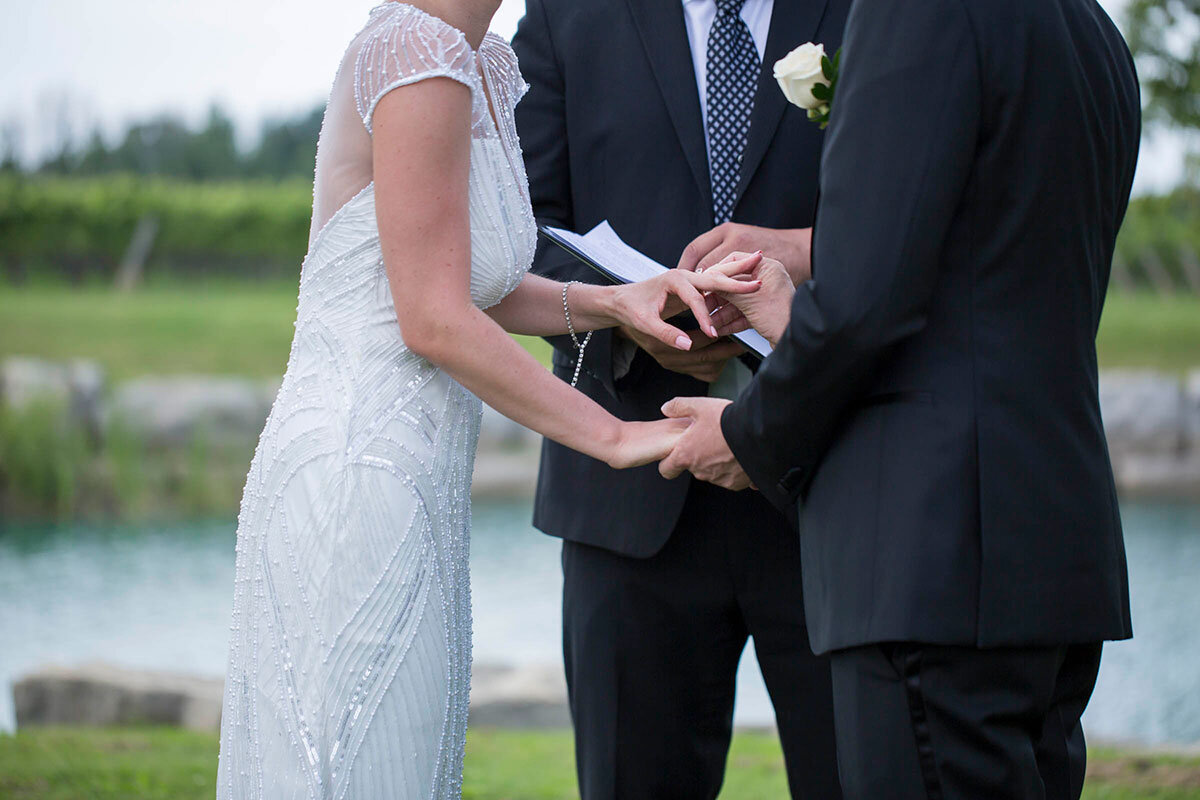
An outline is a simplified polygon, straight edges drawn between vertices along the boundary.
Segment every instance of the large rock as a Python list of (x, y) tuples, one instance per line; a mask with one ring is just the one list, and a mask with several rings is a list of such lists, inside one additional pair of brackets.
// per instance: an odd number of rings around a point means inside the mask
[(1200, 449), (1192, 449), (1185, 452), (1176, 454), (1128, 454), (1113, 458), (1113, 468), (1117, 486), (1125, 496), (1160, 496), (1179, 497), (1200, 495)]
[(482, 447), (476, 458), (473, 472), (472, 497), (477, 500), (488, 498), (497, 499), (532, 498), (535, 493), (538, 479), (540, 450), (536, 447), (517, 450), (490, 450)]
[(91, 725), (160, 724), (212, 732), (219, 728), (223, 683), (221, 679), (208, 679), (176, 674), (122, 669), (103, 664), (91, 664), (75, 668), (46, 667), (20, 679), (14, 684), (13, 695), (17, 726), (22, 727), (34, 725)]
[[(91, 664), (73, 668), (45, 667), (19, 679), (14, 686), (13, 695), (18, 727), (45, 725), (108, 726), (134, 724), (161, 724), (215, 732), (220, 726), (223, 682), (218, 678), (201, 678), (171, 673), (124, 669), (104, 664)], [(508, 667), (476, 664), (473, 671), (470, 724), (510, 728), (522, 727), (561, 728), (570, 726), (565, 682), (561, 666)]]
[(102, 403), (106, 382), (104, 370), (95, 362), (80, 360), (63, 363), (50, 362), (27, 357), (9, 357), (0, 364), (0, 404), (16, 410), (24, 410), (38, 403), (46, 403), (67, 411), (72, 419), (81, 424), (91, 433), (99, 434), (103, 421)]
[(566, 684), (561, 665), (514, 667), (476, 664), (473, 668), (469, 724), (475, 726), (511, 728), (566, 728), (571, 726)]
[(484, 403), (480, 432), (479, 447), (480, 451), (499, 450), (515, 450), (535, 448), (540, 445), (540, 437), (534, 432), (505, 416)]
[(179, 444), (188, 442), (197, 435), (220, 438), (253, 438), (260, 433), (278, 389), (278, 383), (267, 384), (244, 379), (200, 376), (137, 379), (119, 386), (113, 395), (111, 409), (113, 419), (154, 444)]
[(1200, 453), (1200, 370), (1194, 370), (1188, 375), (1185, 385), (1185, 430), (1188, 446), (1191, 451)]
[(1177, 456), (1182, 455), (1185, 445), (1185, 404), (1183, 387), (1177, 378), (1157, 372), (1118, 370), (1101, 373), (1099, 381), (1101, 409), (1110, 450), (1115, 458), (1133, 455)]

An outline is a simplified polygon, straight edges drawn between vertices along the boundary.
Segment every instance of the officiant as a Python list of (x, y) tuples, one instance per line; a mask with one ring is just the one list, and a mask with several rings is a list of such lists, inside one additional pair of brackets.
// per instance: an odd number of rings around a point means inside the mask
[[(548, 441), (544, 445), (535, 507), (534, 526), (564, 540), (564, 652), (582, 798), (713, 798), (719, 792), (731, 735), (737, 666), (750, 637), (776, 712), (792, 795), (826, 800), (839, 797), (829, 663), (811, 653), (804, 616), (798, 536), (787, 519), (754, 492), (732, 493), (688, 478), (666, 482), (653, 465), (623, 472)], [(689, 269), (714, 263), (733, 249), (761, 249), (786, 265), (796, 282), (806, 279), (822, 134), (778, 90), (770, 66), (806, 39), (823, 43), (829, 53), (839, 47), (849, 0), (530, 0), (513, 43), (530, 90), (516, 110), (537, 222), (582, 232), (607, 219), (625, 241), (661, 263)], [(555, 374), (570, 381), (582, 357), (577, 386), (610, 411), (628, 421), (656, 419), (665, 400), (705, 393), (732, 398), (751, 375), (740, 345), (691, 332), (695, 345), (688, 353), (666, 349), (632, 331), (596, 331), (581, 353), (572, 338), (553, 339)], [(533, 271), (563, 281), (603, 282), (603, 278), (559, 249), (541, 242)]]

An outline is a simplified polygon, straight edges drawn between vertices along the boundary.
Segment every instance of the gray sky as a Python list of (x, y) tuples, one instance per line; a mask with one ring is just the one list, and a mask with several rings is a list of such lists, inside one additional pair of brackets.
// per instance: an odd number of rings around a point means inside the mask
[[(26, 155), (39, 152), (56, 141), (56, 121), (65, 113), (77, 132), (98, 123), (109, 132), (119, 131), (125, 123), (165, 111), (177, 113), (199, 121), (214, 101), (232, 113), (242, 134), (252, 138), (263, 118), (294, 113), (323, 101), (345, 45), (364, 22), (376, 0), (0, 0), (0, 121), (20, 120)], [(1137, 185), (1144, 190), (1168, 186), (1178, 178), (1182, 150), (1176, 136), (1151, 139), (1144, 147)], [(524, 11), (524, 0), (504, 0), (492, 28), (510, 37)], [(1112, 14), (1125, 0), (1100, 0)]]

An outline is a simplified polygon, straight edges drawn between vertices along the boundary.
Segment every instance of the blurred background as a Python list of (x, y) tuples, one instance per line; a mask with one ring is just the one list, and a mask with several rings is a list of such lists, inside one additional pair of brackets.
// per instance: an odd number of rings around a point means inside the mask
[[(0, 485), (0, 797), (211, 797), (216, 765), (216, 725), (231, 597), (235, 516), (247, 465), (287, 359), (309, 222), (313, 161), (325, 96), (346, 44), (364, 22), (373, 0), (207, 0), (201, 3), (136, 0), (0, 0)], [(1136, 639), (1108, 647), (1095, 697), (1085, 719), (1094, 748), (1088, 797), (1200, 798), (1200, 383), (1200, 7), (1192, 0), (1103, 0), (1138, 56), (1147, 126), (1132, 204), (1121, 237), (1098, 344), (1105, 419), (1123, 500)], [(538, 439), (493, 413), (486, 414), (477, 472), (472, 560), (477, 664), (465, 795), (478, 798), (575, 797), (560, 655), (560, 547), (529, 526)], [(769, 704), (750, 647), (740, 673), (734, 750), (724, 798), (781, 797), (786, 791)], [(510, 38), (524, 10), (524, 0), (504, 0), (493, 29)], [(545, 362), (549, 351), (540, 340), (522, 341)]]

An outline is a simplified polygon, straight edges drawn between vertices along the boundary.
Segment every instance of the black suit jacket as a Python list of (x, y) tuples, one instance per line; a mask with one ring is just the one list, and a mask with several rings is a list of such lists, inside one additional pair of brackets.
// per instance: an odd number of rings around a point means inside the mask
[[(700, 104), (680, 0), (531, 0), (512, 43), (531, 91), (517, 107), (516, 115), (537, 221), (584, 232), (606, 218), (626, 241), (667, 266), (674, 266), (686, 244), (713, 225), (711, 190)], [(822, 135), (800, 110), (788, 105), (772, 75), (773, 62), (806, 40), (824, 41), (831, 52), (839, 45), (849, 0), (776, 0), (744, 159), (734, 221), (778, 228), (809, 227), (813, 221)], [(533, 524), (549, 534), (639, 557), (651, 556), (665, 544), (683, 506), (690, 479), (665, 481), (653, 465), (622, 472), (548, 440), (544, 445)], [(658, 419), (662, 403), (676, 396), (706, 394), (705, 383), (663, 369), (643, 352), (638, 354), (628, 375), (618, 382), (612, 376), (612, 331), (597, 332), (587, 349), (579, 388), (621, 419)], [(598, 275), (552, 245), (541, 242), (533, 271), (560, 280), (603, 282)], [(566, 337), (553, 340), (555, 373), (569, 380), (575, 351)]]
[(847, 25), (841, 75), (823, 158), (813, 280), (798, 290), (783, 340), (721, 422), (727, 440), (756, 485), (783, 507), (803, 501), (801, 533), (807, 620), (816, 652), (893, 639), (981, 646), (1089, 642), (1130, 636), (1126, 566), (1118, 508), (1098, 403), (1095, 341), (1117, 232), (1127, 207), (1140, 135), (1140, 106), (1133, 64), (1121, 36), (1094, 0), (856, 0)]

